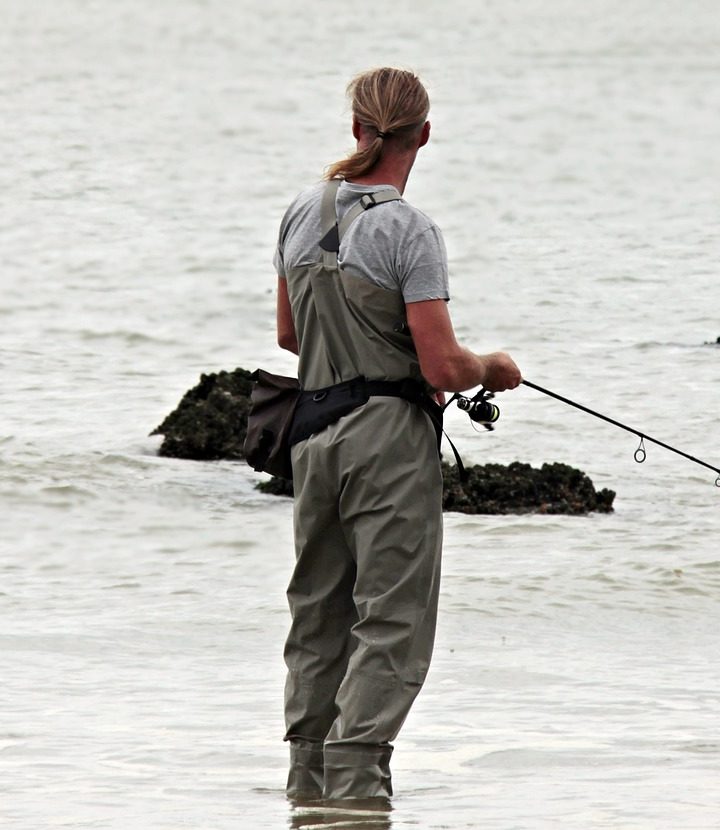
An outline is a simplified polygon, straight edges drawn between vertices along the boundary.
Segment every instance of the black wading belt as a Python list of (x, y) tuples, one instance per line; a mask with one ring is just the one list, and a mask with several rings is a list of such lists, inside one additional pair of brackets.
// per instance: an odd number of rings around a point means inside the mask
[[(289, 445), (291, 446), (312, 436), (351, 412), (367, 403), (371, 396), (399, 397), (417, 405), (430, 417), (436, 432), (439, 451), (443, 428), (443, 407), (430, 398), (421, 382), (410, 378), (398, 381), (369, 381), (362, 377), (357, 378), (317, 390), (301, 392), (295, 411), (292, 427), (289, 434)], [(445, 434), (455, 457), (461, 481), (466, 477), (464, 466), (457, 450), (451, 440)]]

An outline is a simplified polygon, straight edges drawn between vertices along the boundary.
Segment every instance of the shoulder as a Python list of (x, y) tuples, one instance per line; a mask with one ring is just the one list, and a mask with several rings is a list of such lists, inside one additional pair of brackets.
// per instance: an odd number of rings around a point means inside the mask
[(375, 225), (385, 227), (388, 233), (392, 235), (401, 249), (414, 244), (422, 240), (433, 240), (435, 244), (443, 245), (442, 233), (439, 227), (428, 215), (405, 200), (400, 200), (379, 205), (369, 212), (375, 214), (373, 218)]
[(306, 206), (315, 204), (318, 200), (325, 186), (325, 182), (318, 182), (299, 192), (291, 202), (286, 212), (286, 216), (301, 210)]
[[(397, 200), (384, 202), (365, 212), (371, 224), (379, 224), (392, 223), (393, 232), (404, 231), (403, 235), (408, 233), (413, 236), (431, 229), (439, 233), (439, 229), (435, 222), (427, 215), (400, 196)], [(339, 212), (341, 215), (360, 199), (363, 195), (396, 189), (389, 185), (359, 185), (343, 182), (340, 187), (337, 200)]]
[(305, 220), (316, 211), (319, 213), (319, 206), (321, 197), (325, 184), (324, 182), (319, 182), (304, 189), (293, 199), (283, 215), (280, 228), (280, 238), (282, 239), (287, 233), (290, 227), (296, 223)]
[(431, 229), (440, 233), (439, 227), (430, 217), (421, 210), (404, 200), (397, 203), (398, 214), (405, 222), (410, 227), (421, 233)]

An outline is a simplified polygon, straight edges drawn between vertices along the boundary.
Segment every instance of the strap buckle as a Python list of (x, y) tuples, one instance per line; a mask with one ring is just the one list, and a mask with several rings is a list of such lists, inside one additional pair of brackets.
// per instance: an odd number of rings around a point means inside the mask
[(364, 209), (366, 210), (373, 207), (377, 205), (378, 203), (375, 198), (375, 193), (369, 193), (362, 196), (360, 201)]

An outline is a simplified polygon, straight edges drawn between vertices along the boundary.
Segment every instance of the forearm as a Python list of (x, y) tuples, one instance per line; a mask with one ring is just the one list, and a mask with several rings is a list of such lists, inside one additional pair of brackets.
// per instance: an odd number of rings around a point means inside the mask
[(457, 343), (444, 300), (430, 300), (410, 304), (406, 306), (408, 323), (415, 345), (422, 374), (431, 386), (437, 389), (452, 392), (463, 391), (481, 385), (492, 391), (501, 391), (517, 387), (521, 380), (520, 371), (510, 356), (500, 351), (480, 356)]
[(520, 372), (510, 357), (501, 351), (482, 355), (473, 352), (469, 349), (458, 345), (452, 352), (439, 357), (437, 361), (431, 361), (431, 365), (429, 382), (438, 389), (450, 392), (461, 392), (481, 385), (493, 391), (499, 391), (515, 387), (520, 381)]
[(281, 334), (279, 330), (277, 340), (279, 346), (283, 349), (289, 351), (295, 355), (299, 355), (299, 345), (296, 337), (294, 333), (287, 333)]
[(454, 353), (441, 356), (428, 367), (426, 371), (430, 375), (429, 382), (436, 388), (451, 392), (460, 392), (477, 386), (484, 385), (488, 370), (488, 358), (458, 345), (457, 349)]
[(276, 309), (277, 342), (280, 347), (297, 355), (299, 354), (299, 347), (290, 305), (286, 280), (278, 276), (278, 287)]

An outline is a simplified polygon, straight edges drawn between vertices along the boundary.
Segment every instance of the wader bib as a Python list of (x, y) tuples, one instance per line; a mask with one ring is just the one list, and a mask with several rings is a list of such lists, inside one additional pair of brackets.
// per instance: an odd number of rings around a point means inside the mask
[[(375, 392), (364, 404), (292, 447), (296, 565), (287, 593), (293, 620), (284, 652), (288, 671), (285, 696), (286, 736), (291, 748), (288, 794), (333, 798), (391, 796), (391, 747), (427, 674), (435, 634), (442, 534), (442, 485), (435, 424), (417, 403)], [(395, 189), (364, 195), (338, 225), (334, 206), (339, 180), (329, 182), (322, 197), (323, 257), (315, 264), (287, 269), (287, 285), (299, 347), (299, 381), (304, 390), (319, 390), (359, 378), (373, 382), (411, 379), (424, 384), (406, 318), (402, 292), (384, 289), (338, 268), (336, 251), (347, 228), (364, 210), (400, 197)]]

